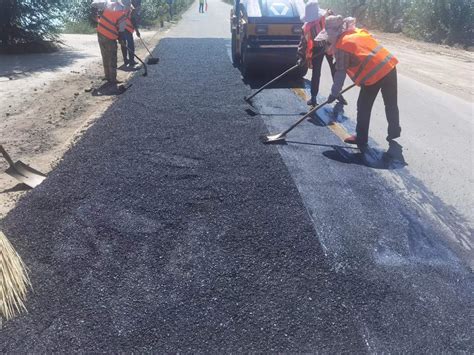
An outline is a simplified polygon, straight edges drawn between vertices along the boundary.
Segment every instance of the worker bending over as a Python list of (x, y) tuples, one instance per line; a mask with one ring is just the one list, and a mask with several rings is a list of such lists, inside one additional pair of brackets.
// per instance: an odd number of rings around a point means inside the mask
[(98, 40), (102, 57), (105, 77), (109, 84), (114, 86), (118, 91), (117, 84), (117, 40), (119, 40), (120, 32), (124, 32), (126, 25), (126, 21), (128, 13), (127, 8), (123, 3), (122, 0), (117, 1), (105, 0), (93, 0), (92, 7), (98, 10), (98, 24), (97, 26)]
[[(303, 30), (298, 50), (298, 65), (302, 67), (307, 64), (312, 70), (311, 85), (311, 98), (308, 100), (307, 105), (314, 106), (318, 105), (317, 100), (317, 96), (319, 92), (322, 64), (325, 56), (330, 67), (331, 73), (333, 77), (336, 70), (333, 56), (326, 52), (326, 48), (323, 46), (317, 46), (315, 40), (316, 36), (325, 29), (325, 16), (332, 14), (331, 10), (324, 11), (319, 8), (318, 2), (313, 0), (307, 3), (305, 7), (305, 14), (300, 18), (304, 23)], [(342, 105), (347, 105), (347, 103), (342, 96), (338, 98)]]
[(336, 70), (334, 81), (328, 101), (331, 102), (335, 101), (344, 84), (347, 73), (354, 82), (361, 88), (357, 104), (357, 121), (356, 134), (346, 139), (346, 143), (366, 146), (368, 142), (368, 135), (372, 108), (379, 91), (381, 91), (385, 106), (386, 117), (388, 122), (388, 134), (386, 138), (389, 141), (401, 136), (401, 128), (399, 122), (399, 112), (397, 98), (397, 72), (396, 67), (398, 60), (367, 31), (356, 27), (354, 18), (348, 18), (344, 19), (340, 16), (329, 16), (326, 20), (326, 28), (317, 36), (316, 41), (323, 45), (329, 46), (329, 51), (334, 52)]

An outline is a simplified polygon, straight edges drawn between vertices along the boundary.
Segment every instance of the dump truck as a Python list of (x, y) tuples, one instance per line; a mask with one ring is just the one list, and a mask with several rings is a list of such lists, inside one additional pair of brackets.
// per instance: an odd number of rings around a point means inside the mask
[[(278, 66), (285, 69), (295, 65), (297, 58), (297, 49), (301, 36), (303, 23), (300, 19), (300, 15), (304, 14), (305, 4), (303, 0), (234, 0), (234, 5), (230, 12), (231, 34), (231, 43), (232, 59), (235, 65), (240, 67), (244, 78), (256, 69), (264, 70), (268, 68)], [(303, 67), (296, 70), (296, 75), (304, 76), (309, 68)]]

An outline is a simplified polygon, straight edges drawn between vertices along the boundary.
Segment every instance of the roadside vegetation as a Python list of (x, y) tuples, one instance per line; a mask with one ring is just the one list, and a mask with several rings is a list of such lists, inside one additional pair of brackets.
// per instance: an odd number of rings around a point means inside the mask
[(56, 39), (60, 31), (62, 14), (61, 9), (63, 5), (63, 0), (50, 0), (46, 1), (24, 0), (0, 0), (0, 52), (27, 52), (48, 51), (55, 50), (54, 40)]
[[(60, 33), (83, 33), (87, 34), (95, 32), (95, 26), (90, 4), (92, 0), (0, 0), (0, 52), (5, 53), (39, 52), (55, 50), (58, 37)], [(164, 22), (179, 18), (180, 14), (192, 4), (193, 0), (142, 0), (142, 25), (147, 26), (164, 26)]]
[(467, 49), (474, 47), (474, 2), (469, 0), (350, 0), (320, 0), (321, 6), (333, 9), (337, 12), (346, 16), (355, 16), (359, 22), (371, 29), (377, 29), (387, 32), (402, 32), (408, 36), (416, 39), (448, 45), (461, 45)]

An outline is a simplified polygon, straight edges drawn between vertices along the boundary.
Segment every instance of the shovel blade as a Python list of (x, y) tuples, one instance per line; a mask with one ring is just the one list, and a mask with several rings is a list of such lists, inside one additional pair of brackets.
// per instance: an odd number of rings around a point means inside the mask
[(5, 172), (9, 175), (28, 186), (32, 188), (36, 187), (40, 184), (46, 179), (46, 175), (34, 169), (20, 161), (17, 161), (14, 165), (8, 168)]
[(244, 97), (244, 101), (246, 101), (250, 106), (254, 107), (252, 100), (252, 99), (246, 96)]
[(265, 144), (276, 143), (281, 143), (285, 141), (286, 140), (286, 136), (280, 133), (278, 134), (265, 136), (265, 135), (260, 136), (260, 138), (261, 142)]
[(249, 108), (244, 111), (249, 115), (249, 116), (254, 117), (258, 115), (257, 111), (256, 113), (255, 110)]

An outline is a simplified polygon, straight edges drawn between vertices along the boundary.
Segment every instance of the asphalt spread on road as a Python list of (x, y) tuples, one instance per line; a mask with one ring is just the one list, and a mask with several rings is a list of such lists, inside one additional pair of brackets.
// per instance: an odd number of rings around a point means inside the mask
[[(28, 303), (29, 313), (7, 323), (0, 333), (2, 352), (82, 351), (87, 352), (150, 351), (175, 352), (313, 351), (330, 352), (364, 352), (401, 349), (409, 351), (472, 350), (466, 310), (472, 279), (462, 264), (419, 264), (415, 274), (412, 266), (403, 264), (381, 270), (367, 257), (369, 246), (357, 245), (355, 237), (350, 240), (355, 250), (345, 249), (336, 259), (327, 254), (327, 236), (361, 236), (361, 242), (377, 238), (378, 227), (388, 222), (391, 212), (397, 212), (393, 225), (410, 225), (415, 250), (417, 237), (427, 233), (411, 215), (402, 215), (404, 204), (395, 197), (384, 205), (379, 199), (391, 193), (372, 172), (361, 166), (342, 165), (319, 154), (326, 169), (319, 173), (325, 184), (314, 185), (313, 193), (321, 199), (320, 219), (305, 205), (284, 160), (292, 155), (279, 147), (262, 145), (257, 137), (268, 132), (261, 117), (249, 117), (242, 99), (248, 92), (237, 69), (233, 68), (227, 54), (228, 40), (171, 38), (159, 42), (160, 66), (150, 67), (149, 78), (134, 77), (133, 85), (84, 136), (43, 184), (26, 196), (1, 224), (29, 267), (34, 288)], [(335, 138), (327, 131), (318, 133), (330, 146)], [(370, 209), (385, 207), (368, 222)], [(351, 213), (340, 219), (349, 203)], [(354, 177), (354, 167), (362, 175)], [(353, 196), (347, 201), (337, 196)]]

